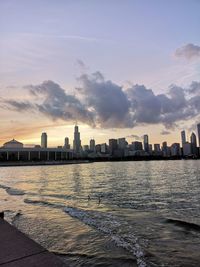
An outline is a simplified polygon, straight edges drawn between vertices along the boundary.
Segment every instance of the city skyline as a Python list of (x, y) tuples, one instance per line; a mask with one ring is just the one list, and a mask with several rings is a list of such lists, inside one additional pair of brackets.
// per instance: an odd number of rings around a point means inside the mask
[[(162, 147), (167, 146), (171, 146), (178, 142), (183, 149), (184, 144), (190, 143), (191, 144), (195, 144), (195, 147), (200, 147), (200, 122), (196, 126), (196, 131), (192, 131), (186, 135), (185, 130), (182, 130), (179, 134), (180, 140), (178, 141), (174, 140), (172, 143), (168, 143), (164, 138), (161, 143), (157, 142), (152, 142), (150, 135), (146, 133), (141, 136), (138, 136), (134, 134), (127, 136), (123, 136), (116, 138), (111, 137), (103, 142), (98, 143), (96, 137), (89, 138), (86, 143), (82, 143), (81, 132), (77, 123), (73, 127), (74, 131), (73, 132), (73, 138), (71, 139), (66, 135), (62, 138), (62, 143), (59, 143), (58, 146), (49, 146), (49, 140), (51, 140), (47, 132), (42, 132), (40, 139), (40, 141), (34, 144), (24, 144), (26, 147), (31, 146), (36, 147), (41, 146), (41, 148), (53, 147), (53, 148), (57, 147), (61, 147), (74, 150), (76, 153), (80, 153), (80, 149), (87, 146), (89, 150), (90, 149), (95, 147), (95, 145), (106, 144), (109, 146), (109, 140), (118, 140), (119, 144), (118, 145), (124, 146), (124, 144), (129, 145), (135, 143), (135, 144), (139, 143), (142, 145), (142, 149), (146, 152), (149, 152), (149, 146), (152, 146), (151, 150), (158, 150)], [(127, 139), (131, 139), (131, 141), (127, 141)], [(17, 140), (14, 138), (12, 138), (12, 140)], [(4, 144), (0, 144), (0, 148), (1, 146)], [(4, 143), (8, 142), (8, 140)]]
[(92, 160), (110, 160), (114, 159), (119, 160), (143, 160), (178, 159), (196, 159), (200, 157), (200, 142), (197, 145), (197, 137), (200, 141), (199, 122), (197, 126), (198, 136), (193, 132), (192, 132), (188, 141), (186, 137), (185, 130), (181, 131), (181, 144), (176, 142), (169, 146), (165, 140), (162, 144), (157, 143), (155, 144), (150, 144), (148, 135), (146, 133), (143, 137), (143, 141), (135, 141), (128, 143), (124, 137), (116, 139), (110, 138), (108, 142), (99, 144), (95, 142), (95, 139), (91, 139), (87, 145), (81, 145), (81, 134), (76, 123), (74, 127), (74, 135), (73, 144), (71, 147), (69, 138), (65, 136), (63, 145), (60, 145), (56, 147), (48, 147), (48, 136), (46, 132), (41, 133), (41, 143), (30, 147), (14, 139), (6, 142), (0, 148), (0, 161), (5, 162), (5, 161), (20, 162), (42, 162), (47, 161), (58, 162), (56, 161), (64, 162), (75, 159)]
[[(102, 1), (100, 2), (87, 0), (84, 4), (80, 1), (30, 1), (2, 0), (0, 4), (0, 32), (2, 40), (0, 44), (0, 77), (1, 81), (0, 88), (1, 135), (0, 140), (1, 144), (14, 137), (24, 143), (33, 144), (39, 142), (40, 133), (46, 131), (51, 138), (50, 145), (57, 146), (76, 121), (83, 130), (82, 140), (83, 144), (88, 144), (88, 140), (97, 135), (97, 143), (103, 143), (111, 136), (115, 138), (126, 137), (131, 141), (130, 135), (136, 135), (140, 137), (147, 132), (151, 137), (151, 143), (160, 143), (164, 140), (171, 144), (180, 141), (179, 131), (183, 129), (191, 133), (200, 118), (200, 82), (199, 78), (200, 68), (200, 38), (198, 32), (200, 3), (196, 1), (175, 1), (161, 4), (160, 1), (131, 1), (127, 0), (125, 5), (120, 1)], [(72, 140), (74, 134), (69, 132), (68, 137)]]

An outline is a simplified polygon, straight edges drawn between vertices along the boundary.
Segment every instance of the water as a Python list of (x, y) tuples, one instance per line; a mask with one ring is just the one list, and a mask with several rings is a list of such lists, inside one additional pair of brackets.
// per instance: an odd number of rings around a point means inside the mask
[(0, 193), (1, 209), (6, 211), (6, 219), (48, 249), (54, 252), (71, 266), (155, 266), (185, 267), (200, 266), (200, 161), (196, 160), (178, 161), (121, 162), (111, 162), (56, 166), (0, 167)]

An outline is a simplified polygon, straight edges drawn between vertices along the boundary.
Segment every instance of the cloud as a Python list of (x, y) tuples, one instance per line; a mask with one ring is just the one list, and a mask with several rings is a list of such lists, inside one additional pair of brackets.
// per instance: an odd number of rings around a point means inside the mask
[(131, 108), (133, 123), (136, 124), (152, 124), (159, 123), (163, 124), (167, 127), (172, 127), (175, 122), (181, 120), (185, 119), (189, 119), (194, 113), (192, 109), (188, 106), (188, 102), (185, 96), (185, 92), (183, 88), (174, 85), (169, 88), (168, 94), (163, 94), (155, 95), (152, 89), (147, 89), (144, 85), (135, 85), (127, 90), (128, 97), (131, 103)]
[(23, 102), (12, 100), (7, 100), (6, 99), (5, 104), (9, 104), (5, 107), (9, 107), (14, 110), (18, 111), (29, 110), (34, 108), (34, 106), (30, 103), (27, 101), (25, 102), (21, 101)]
[(166, 130), (162, 130), (160, 134), (163, 135), (167, 135), (171, 134), (171, 132)]
[(35, 110), (49, 117), (54, 120), (59, 119), (66, 121), (75, 121), (77, 120), (81, 122), (86, 123), (92, 126), (94, 126), (93, 118), (93, 114), (85, 108), (75, 96), (67, 94), (64, 89), (63, 89), (56, 83), (52, 81), (45, 81), (38, 85), (29, 85), (24, 88), (28, 89), (30, 94), (32, 98), (31, 103), (27, 101), (23, 102), (11, 100), (6, 100), (5, 103), (9, 107), (13, 108), (18, 111)]
[(196, 94), (200, 93), (200, 82), (194, 81), (193, 81), (187, 91), (192, 94)]
[(99, 72), (96, 72), (89, 76), (86, 74), (82, 75), (78, 80), (81, 85), (77, 90), (78, 94), (81, 96), (82, 100), (88, 109), (92, 110), (95, 115), (97, 123), (102, 127), (111, 128), (132, 127), (133, 123), (129, 112), (130, 104), (129, 100), (128, 100), (126, 95), (121, 86), (118, 85), (109, 80), (105, 80), (103, 75)]
[[(74, 95), (71, 95), (58, 84), (52, 81), (45, 81), (38, 85), (29, 85), (25, 87), (28, 91), (30, 95), (30, 100), (26, 101), (22, 100), (18, 101), (10, 99), (3, 99), (4, 105), (8, 108), (18, 111), (36, 111), (54, 120), (60, 120), (72, 122), (76, 121), (87, 124), (93, 127), (104, 128), (132, 128), (138, 125), (161, 124), (165, 126), (167, 130), (176, 127), (177, 122), (184, 121), (191, 119), (196, 119), (200, 112), (200, 82), (193, 82), (186, 88), (179, 87), (175, 85), (171, 85), (166, 94), (155, 94), (153, 90), (147, 88), (143, 85), (131, 85), (126, 89), (110, 80), (106, 80), (101, 72), (96, 72), (90, 75), (86, 74), (81, 75), (78, 79), (79, 87), (75, 88)], [(162, 134), (166, 134), (165, 130)]]
[(77, 59), (76, 62), (78, 66), (82, 69), (87, 69), (87, 68), (85, 64), (81, 59)]
[(126, 138), (133, 138), (135, 140), (142, 140), (143, 138), (143, 136), (140, 136), (133, 134), (126, 136)]
[(180, 58), (184, 58), (188, 60), (197, 59), (195, 58), (200, 58), (200, 46), (192, 44), (193, 43), (189, 43), (189, 44), (183, 46), (177, 49), (176, 48), (175, 55), (176, 57)]

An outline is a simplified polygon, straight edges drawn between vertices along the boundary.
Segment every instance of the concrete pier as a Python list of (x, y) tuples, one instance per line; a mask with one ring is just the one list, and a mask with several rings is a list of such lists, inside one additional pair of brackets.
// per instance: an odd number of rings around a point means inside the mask
[(62, 267), (67, 266), (63, 262), (52, 253), (48, 251), (31, 239), (14, 227), (7, 222), (0, 218), (0, 266), (11, 267)]

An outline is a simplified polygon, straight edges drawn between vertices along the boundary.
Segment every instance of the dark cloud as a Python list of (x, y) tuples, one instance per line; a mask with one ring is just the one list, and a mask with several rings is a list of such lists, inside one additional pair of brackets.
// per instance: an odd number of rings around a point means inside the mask
[(94, 127), (93, 114), (85, 108), (77, 98), (72, 95), (66, 94), (65, 90), (61, 88), (58, 84), (52, 81), (45, 81), (41, 84), (37, 85), (29, 85), (24, 88), (28, 89), (33, 99), (32, 102), (34, 103), (26, 102), (19, 102), (11, 100), (7, 100), (6, 102), (10, 107), (14, 108), (18, 111), (21, 111), (30, 109), (34, 109), (53, 119), (53, 120), (60, 119), (67, 121), (73, 121), (77, 120), (88, 124)]
[(193, 95), (197, 94), (200, 94), (200, 82), (194, 81), (193, 81), (188, 89), (186, 89), (188, 93), (189, 92), (191, 94), (195, 94)]
[(160, 134), (163, 135), (167, 135), (171, 134), (171, 132), (166, 130), (163, 130), (163, 132), (162, 130)]
[(127, 90), (127, 95), (129, 100), (131, 104), (131, 111), (133, 115), (133, 119), (134, 123), (156, 123), (160, 121), (159, 117), (161, 112), (161, 108), (160, 103), (157, 97), (156, 97), (151, 89), (146, 89), (145, 85), (134, 85), (133, 87)]
[(127, 90), (128, 97), (131, 103), (131, 109), (133, 116), (133, 120), (134, 124), (147, 124), (161, 123), (168, 127), (170, 127), (177, 121), (190, 118), (193, 114), (193, 110), (188, 107), (188, 102), (185, 97), (184, 89), (176, 86), (171, 86), (169, 90), (168, 94), (163, 94), (155, 95), (151, 89), (147, 89), (144, 85), (134, 85), (133, 87)]
[(103, 76), (100, 72), (96, 72), (89, 76), (85, 74), (78, 79), (81, 85), (77, 90), (81, 97), (84, 103), (90, 111), (91, 109), (95, 115), (97, 123), (102, 127), (109, 128), (132, 127), (133, 123), (129, 112), (130, 104), (125, 93), (122, 89), (122, 87), (117, 85), (110, 81), (106, 81)]
[(30, 110), (39, 112), (55, 120), (60, 119), (67, 121), (77, 121), (88, 124), (93, 127), (116, 128), (131, 128), (137, 125), (158, 124), (164, 125), (167, 129), (176, 127), (177, 122), (183, 121), (197, 117), (200, 111), (200, 82), (194, 82), (187, 88), (182, 88), (175, 85), (170, 86), (167, 94), (160, 94), (156, 95), (152, 89), (148, 89), (143, 85), (132, 85), (129, 89), (125, 89), (109, 80), (105, 80), (104, 76), (99, 71), (90, 75), (84, 74), (78, 80), (79, 86), (75, 91), (75, 95), (70, 94), (53, 81), (46, 81), (38, 85), (32, 85), (26, 86), (31, 96), (30, 101), (3, 100), (7, 107), (20, 111), (25, 111)]
[(7, 107), (17, 111), (29, 110), (34, 108), (34, 106), (30, 103), (27, 101), (25, 102), (21, 101), (23, 102), (12, 100), (5, 100), (4, 102), (6, 106)]
[(193, 43), (189, 43), (189, 44), (183, 46), (177, 49), (176, 48), (175, 55), (176, 57), (181, 58), (187, 58), (185, 59), (189, 60), (197, 58), (200, 58), (200, 46), (192, 44)]

